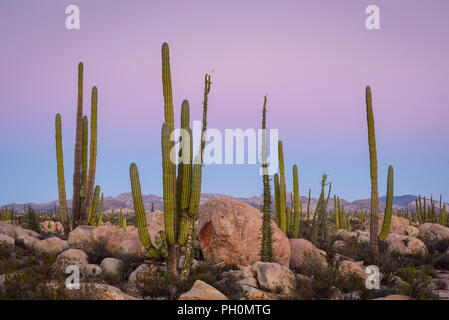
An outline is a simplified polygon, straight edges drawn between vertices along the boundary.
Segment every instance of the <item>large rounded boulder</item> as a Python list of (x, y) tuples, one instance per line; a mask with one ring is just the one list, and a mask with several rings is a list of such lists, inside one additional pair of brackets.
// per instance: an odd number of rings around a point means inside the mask
[[(409, 227), (410, 223), (408, 219), (392, 215), (390, 225), (390, 233), (393, 233), (403, 235), (409, 235)], [(379, 214), (378, 221), (378, 230), (379, 234), (382, 229), (382, 227), (384, 219), (384, 214)], [(370, 219), (368, 219), (363, 225), (361, 229), (363, 231), (369, 232), (370, 230)]]
[[(225, 262), (228, 266), (233, 264), (245, 266), (251, 265), (260, 260), (260, 255), (262, 235), (262, 213), (254, 207), (235, 199), (229, 198), (221, 198), (209, 201), (202, 206), (198, 214), (198, 224), (199, 236), (202, 250), (205, 260), (214, 263)], [(273, 248), (275, 260), (278, 263), (288, 267), (290, 259), (290, 247), (288, 239), (284, 233), (279, 229), (273, 220), (271, 224), (272, 230)]]
[(436, 223), (424, 223), (419, 226), (418, 229), (419, 235), (418, 233), (418, 238), (425, 242), (427, 245), (431, 245), (432, 243), (436, 241), (449, 240), (449, 228)]

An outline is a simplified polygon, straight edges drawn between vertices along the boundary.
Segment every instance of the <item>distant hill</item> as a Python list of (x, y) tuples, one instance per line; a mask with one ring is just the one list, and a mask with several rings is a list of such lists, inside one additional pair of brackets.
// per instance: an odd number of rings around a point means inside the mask
[[(115, 197), (104, 197), (104, 210), (107, 211), (122, 209), (133, 211), (133, 205), (132, 194), (130, 193), (123, 193)], [(200, 200), (200, 206), (204, 203), (211, 200), (224, 197), (236, 198), (256, 208), (260, 209), (263, 203), (262, 196), (255, 196), (246, 198), (242, 197), (234, 197), (222, 194), (218, 194), (202, 193)], [(357, 200), (350, 202), (340, 198), (340, 205), (345, 208), (345, 211), (350, 212), (360, 211), (361, 209), (370, 210), (370, 198)], [(395, 196), (393, 200), (393, 208), (398, 209), (405, 208), (407, 205), (410, 212), (415, 211), (415, 200), (418, 196), (410, 195), (405, 195), (401, 196)], [(142, 195), (145, 209), (150, 210), (153, 203), (155, 210), (163, 210), (163, 198), (152, 194)], [(51, 212), (55, 205), (59, 206), (59, 201), (53, 201), (41, 204), (29, 203), (37, 212)], [(303, 196), (300, 199), (303, 213), (307, 211), (308, 198)], [(385, 208), (386, 197), (384, 196), (379, 198), (379, 209), (382, 213)], [(310, 200), (310, 212), (314, 211), (318, 201), (315, 197)], [(14, 204), (14, 209), (21, 211), (26, 204)], [(333, 197), (328, 202), (328, 210), (333, 210), (334, 206)], [(290, 192), (287, 195), (287, 205), (290, 206)], [(0, 207), (1, 208), (7, 207), (11, 208), (13, 204), (8, 204)], [(68, 207), (71, 208), (71, 200), (67, 200)], [(273, 211), (274, 209), (274, 196), (273, 198)]]
[[(405, 195), (401, 196), (394, 196), (393, 199), (393, 203), (394, 205), (403, 206), (408, 205), (412, 202), (416, 202), (414, 201), (419, 197), (412, 195)], [(379, 198), (379, 201), (386, 203), (386, 196), (383, 196)]]

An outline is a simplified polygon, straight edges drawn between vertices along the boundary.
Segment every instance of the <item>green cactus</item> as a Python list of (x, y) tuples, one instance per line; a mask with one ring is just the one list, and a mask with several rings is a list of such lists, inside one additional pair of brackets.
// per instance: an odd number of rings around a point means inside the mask
[(371, 192), (370, 234), (370, 245), (374, 252), (378, 254), (378, 196), (377, 161), (377, 155), (376, 146), (375, 131), (373, 111), (372, 104), (372, 98), (370, 86), (366, 86), (366, 108), (367, 116), (368, 138), (370, 161)]
[(144, 207), (142, 197), (139, 176), (137, 167), (135, 163), (130, 164), (130, 176), (132, 193), (133, 199), (134, 211), (136, 216), (136, 220), (138, 231), (139, 237), (142, 244), (150, 256), (157, 258), (161, 258), (161, 255), (157, 248), (153, 246), (150, 236), (148, 232)]
[(335, 215), (336, 227), (337, 229), (341, 229), (340, 221), (339, 212), (337, 204), (337, 199), (335, 193), (334, 196), (334, 211)]
[(55, 133), (56, 143), (56, 148), (57, 170), (58, 183), (59, 203), (60, 208), (61, 222), (66, 232), (70, 229), (69, 220), (67, 210), (67, 206), (66, 195), (64, 174), (63, 155), (62, 143), (61, 122), (61, 117), (59, 113), (55, 116), (55, 127), (56, 135)]
[(99, 218), (97, 224), (97, 226), (101, 226), (102, 224), (103, 213), (104, 205), (104, 196), (102, 192), (101, 194), (100, 207), (100, 211)]
[(388, 169), (387, 187), (386, 204), (385, 212), (384, 216), (383, 225), (379, 236), (379, 240), (381, 241), (385, 241), (388, 235), (390, 230), (390, 226), (392, 215), (393, 195), (394, 181), (394, 177), (393, 166), (390, 165)]
[(426, 201), (426, 197), (424, 195), (423, 200), (423, 214), (422, 212), (423, 216), (423, 221), (424, 223), (428, 222), (427, 209)]
[(272, 233), (271, 220), (271, 190), (270, 181), (268, 173), (267, 153), (266, 148), (266, 112), (267, 96), (265, 96), (264, 99), (262, 122), (262, 160), (263, 182), (263, 216), (262, 229), (261, 254), (261, 261), (266, 262), (274, 262), (273, 245)]
[(93, 188), (95, 183), (96, 164), (97, 150), (97, 115), (98, 95), (98, 91), (95, 85), (92, 89), (91, 102), (91, 122), (90, 129), (91, 133), (90, 142), (90, 147), (89, 164), (87, 182), (86, 193), (86, 197), (84, 203), (84, 208), (80, 217), (80, 223), (82, 224), (86, 223), (88, 216), (88, 211), (91, 204)]
[(307, 221), (309, 225), (310, 222), (310, 210), (311, 194), (311, 188), (309, 188), (308, 193), (308, 197), (307, 212)]
[(77, 103), (76, 124), (76, 131), (75, 148), (74, 163), (73, 186), (72, 211), (73, 218), (75, 227), (79, 224), (80, 210), (80, 202), (81, 180), (82, 145), (83, 117), (83, 64), (80, 62), (78, 66), (78, 99)]
[(447, 214), (446, 205), (444, 205), (442, 209), (440, 217), (441, 221), (440, 220), (441, 225), (446, 226), (447, 226)]
[[(164, 103), (164, 113), (165, 121), (162, 126), (161, 137), (163, 177), (164, 219), (165, 231), (155, 239), (159, 249), (152, 245), (146, 229), (145, 213), (141, 196), (136, 164), (131, 164), (130, 173), (135, 211), (138, 224), (139, 236), (143, 245), (151, 256), (166, 259), (168, 272), (178, 277), (179, 251), (180, 246), (184, 246), (187, 240), (193, 241), (189, 235), (198, 211), (201, 191), (202, 167), (202, 157), (205, 144), (202, 140), (199, 152), (192, 164), (193, 152), (191, 131), (189, 127), (189, 109), (187, 100), (183, 101), (181, 113), (181, 135), (178, 171), (175, 163), (170, 156), (175, 143), (170, 138), (174, 128), (174, 118), (169, 53), (168, 46), (165, 42), (162, 46), (162, 76)], [(205, 79), (203, 110), (203, 124), (201, 137), (204, 137), (207, 124), (207, 98), (211, 87), (210, 75), (206, 74)], [(183, 270), (183, 274), (190, 271)]]
[(293, 167), (293, 200), (294, 202), (292, 206), (293, 208), (293, 219), (291, 219), (293, 225), (292, 230), (292, 236), (293, 238), (297, 238), (299, 236), (300, 222), (301, 211), (300, 202), (299, 186), (298, 169), (296, 163)]
[(276, 173), (274, 176), (274, 181), (275, 199), (275, 220), (278, 225), (280, 224), (280, 191), (279, 180), (279, 175)]
[(97, 225), (96, 220), (97, 222), (97, 214), (99, 202), (100, 190), (100, 186), (97, 185), (95, 188), (92, 204), (90, 208), (90, 212), (88, 222), (88, 224), (92, 226), (96, 226)]
[(278, 141), (278, 154), (279, 160), (280, 182), (279, 189), (280, 199), (280, 210), (279, 223), (279, 227), (285, 234), (287, 230), (286, 217), (286, 191), (285, 176), (285, 172), (283, 152), (282, 141)]

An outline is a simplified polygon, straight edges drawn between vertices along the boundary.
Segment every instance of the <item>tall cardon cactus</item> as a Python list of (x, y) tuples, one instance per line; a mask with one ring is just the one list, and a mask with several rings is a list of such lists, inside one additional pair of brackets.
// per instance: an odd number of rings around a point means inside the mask
[[(175, 276), (179, 275), (178, 265), (179, 261), (180, 247), (184, 246), (192, 231), (195, 217), (198, 211), (201, 190), (202, 170), (202, 157), (205, 144), (201, 142), (199, 151), (192, 162), (192, 137), (189, 125), (189, 105), (187, 100), (183, 101), (181, 109), (181, 135), (179, 161), (181, 165), (177, 170), (175, 161), (172, 161), (171, 156), (174, 145), (174, 141), (170, 138), (174, 128), (174, 118), (169, 49), (168, 44), (164, 43), (162, 47), (162, 78), (164, 102), (164, 111), (165, 121), (162, 126), (161, 135), (163, 178), (164, 220), (165, 230), (155, 238), (155, 246), (151, 241), (146, 226), (145, 212), (141, 195), (140, 184), (137, 167), (133, 162), (130, 166), (130, 176), (134, 207), (140, 240), (150, 256), (157, 258), (164, 258), (167, 263), (167, 271)], [(207, 127), (207, 108), (208, 102), (207, 98), (211, 87), (210, 75), (206, 74), (205, 79), (203, 110), (203, 122), (201, 138), (204, 139)], [(191, 271), (183, 269), (183, 276)]]

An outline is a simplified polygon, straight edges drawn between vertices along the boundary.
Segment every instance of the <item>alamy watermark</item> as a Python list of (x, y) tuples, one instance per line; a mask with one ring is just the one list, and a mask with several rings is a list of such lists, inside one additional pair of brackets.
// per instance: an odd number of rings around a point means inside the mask
[[(239, 128), (235, 129), (224, 129), (224, 138), (221, 130), (211, 128), (207, 129), (204, 136), (201, 140), (201, 121), (193, 121), (192, 138), (188, 130), (178, 128), (173, 131), (170, 138), (175, 143), (170, 153), (170, 158), (173, 164), (181, 163), (190, 164), (190, 139), (193, 139), (193, 150), (199, 150), (199, 141), (203, 140), (205, 144), (203, 156), (203, 164), (209, 165), (212, 164), (218, 165), (225, 164), (225, 165), (234, 164), (240, 165), (245, 164), (263, 164), (262, 157), (263, 145), (262, 141), (264, 136), (267, 137), (266, 142), (266, 154), (267, 174), (272, 175), (277, 172), (278, 164), (278, 129), (254, 129), (250, 128), (245, 130)], [(192, 156), (193, 161), (200, 161), (195, 156), (195, 152)], [(262, 165), (258, 173), (263, 176)], [(178, 157), (180, 149), (182, 152), (182, 157)]]

